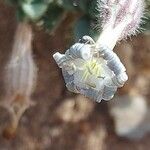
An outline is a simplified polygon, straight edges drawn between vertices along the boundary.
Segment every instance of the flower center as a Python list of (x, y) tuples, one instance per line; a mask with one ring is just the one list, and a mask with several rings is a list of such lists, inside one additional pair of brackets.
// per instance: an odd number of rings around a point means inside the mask
[(84, 81), (88, 79), (86, 78), (89, 78), (91, 75), (97, 77), (95, 78), (99, 78), (102, 76), (100, 76), (102, 68), (101, 65), (96, 61), (98, 60), (93, 59), (88, 61), (84, 64), (83, 68), (84, 72), (82, 77), (82, 81), (83, 79)]

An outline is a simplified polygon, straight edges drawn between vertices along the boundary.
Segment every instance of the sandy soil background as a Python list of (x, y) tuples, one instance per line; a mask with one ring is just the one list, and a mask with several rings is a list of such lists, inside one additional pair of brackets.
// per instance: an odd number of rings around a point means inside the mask
[[(35, 92), (32, 96), (37, 105), (27, 110), (22, 117), (15, 137), (9, 140), (6, 139), (0, 134), (0, 150), (149, 150), (150, 144), (150, 134), (146, 134), (143, 138), (137, 141), (117, 136), (115, 132), (115, 123), (113, 118), (110, 113), (110, 106), (109, 102), (102, 102), (98, 104), (81, 96), (72, 94), (67, 91), (64, 85), (60, 70), (58, 68), (52, 58), (52, 54), (57, 50), (64, 50), (67, 44), (64, 36), (68, 29), (64, 22), (53, 37), (47, 34), (34, 28), (34, 35), (33, 48), (34, 58), (38, 67), (38, 81)], [(120, 89), (117, 95), (121, 98), (123, 95), (127, 95), (132, 89), (136, 89), (139, 93), (137, 94), (143, 95), (149, 104), (150, 92), (150, 84), (148, 84), (146, 88), (144, 82), (149, 83), (150, 63), (150, 36), (146, 35), (142, 35), (137, 37), (136, 37), (131, 41), (129, 41), (131, 48), (127, 48), (128, 45), (126, 41), (119, 45), (116, 49), (118, 53), (127, 66), (130, 77), (129, 81), (123, 89)], [(3, 70), (10, 54), (14, 35), (17, 23), (15, 16), (15, 10), (12, 8), (5, 5), (0, 0), (0, 76), (0, 100), (3, 100)], [(5, 109), (1, 108), (0, 111), (0, 131), (1, 133), (5, 126), (9, 121), (9, 115)], [(142, 84), (136, 84), (139, 77), (144, 78)]]

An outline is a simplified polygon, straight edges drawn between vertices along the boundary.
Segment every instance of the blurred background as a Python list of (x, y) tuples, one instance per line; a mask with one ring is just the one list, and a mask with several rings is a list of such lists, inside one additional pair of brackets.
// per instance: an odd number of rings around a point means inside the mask
[[(86, 0), (72, 2), (71, 0), (58, 1), (58, 6), (53, 0), (49, 1), (36, 1), (40, 6), (24, 7), (22, 3), (15, 0), (4, 1), (0, 0), (0, 75), (0, 101), (4, 101), (4, 69), (11, 53), (14, 40), (14, 35), (18, 24), (18, 20), (28, 20), (32, 26), (33, 34), (32, 49), (34, 60), (38, 69), (37, 83), (34, 91), (31, 96), (32, 99), (36, 104), (25, 111), (20, 120), (15, 135), (8, 137), (3, 134), (4, 128), (10, 124), (11, 116), (4, 107), (0, 107), (0, 150), (111, 150), (148, 150), (150, 146), (150, 59), (150, 34), (149, 30), (150, 22), (147, 18), (146, 22), (143, 26), (144, 32), (125, 41), (121, 41), (114, 49), (126, 66), (129, 79), (125, 86), (119, 90), (113, 99), (109, 102), (104, 101), (97, 103), (82, 96), (68, 92), (65, 86), (61, 72), (51, 56), (58, 51), (62, 53), (79, 38), (86, 34), (91, 35), (95, 40), (100, 31), (100, 27), (92, 28), (96, 20), (93, 16), (97, 16), (91, 10), (94, 5), (86, 5)], [(147, 9), (146, 14), (148, 19), (150, 14), (149, 11), (150, 2), (147, 0)], [(32, 7), (34, 11), (30, 11)], [(49, 6), (48, 8), (43, 5)]]

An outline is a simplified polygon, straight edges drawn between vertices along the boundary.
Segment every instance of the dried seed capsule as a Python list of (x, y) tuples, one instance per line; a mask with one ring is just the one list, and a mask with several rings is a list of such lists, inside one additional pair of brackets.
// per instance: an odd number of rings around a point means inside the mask
[(6, 93), (12, 95), (17, 92), (18, 92), (19, 95), (30, 96), (34, 89), (36, 77), (36, 73), (37, 69), (33, 60), (31, 43), (32, 41), (32, 30), (30, 26), (26, 24), (20, 23), (22, 24), (19, 24), (17, 29), (14, 43), (12, 52), (11, 57), (7, 65), (6, 70), (5, 79), (6, 83), (5, 86), (6, 84), (5, 90), (6, 88)]
[[(31, 44), (32, 40), (32, 31), (31, 26), (25, 23), (20, 23), (17, 28), (16, 34), (14, 40), (14, 42), (12, 52), (10, 59), (7, 64), (4, 78), (5, 84), (5, 99), (1, 106), (3, 106), (9, 111), (12, 118), (12, 121), (9, 128), (13, 128), (14, 130), (17, 128), (18, 122), (20, 118), (24, 112), (29, 106), (33, 104), (33, 103), (30, 99), (30, 97), (33, 91), (35, 86), (37, 73), (37, 69), (33, 59), (32, 52), (32, 48)], [(8, 130), (4, 130), (7, 131), (11, 131), (10, 129)]]

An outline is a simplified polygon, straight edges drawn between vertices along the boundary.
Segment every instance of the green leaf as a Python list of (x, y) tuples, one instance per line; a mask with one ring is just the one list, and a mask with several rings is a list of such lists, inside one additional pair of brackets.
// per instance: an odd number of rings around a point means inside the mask
[(58, 5), (66, 10), (70, 11), (74, 11), (77, 10), (77, 7), (74, 5), (73, 0), (57, 0), (57, 3)]
[(23, 11), (22, 9), (18, 8), (16, 12), (17, 20), (19, 21), (23, 21), (28, 20), (27, 16), (26, 15)]
[(18, 4), (18, 0), (5, 0), (6, 2), (7, 3), (11, 5), (17, 5)]
[(87, 14), (88, 10), (88, 7), (90, 0), (75, 0), (77, 5), (80, 9), (80, 10), (86, 14)]
[(78, 41), (78, 39), (82, 38), (84, 35), (89, 35), (90, 27), (90, 22), (88, 17), (86, 16), (84, 16), (80, 18), (76, 23), (74, 28), (74, 32), (75, 40)]
[(50, 4), (46, 13), (41, 19), (40, 21), (44, 22), (43, 23), (43, 27), (48, 30), (50, 31), (58, 25), (62, 17), (64, 10), (60, 7), (54, 3), (53, 3), (51, 4)]
[(100, 12), (101, 14), (100, 9), (100, 4), (101, 6), (100, 1), (101, 0), (94, 0), (90, 2), (88, 8), (88, 12), (89, 16), (93, 19), (99, 19), (100, 17)]
[(78, 41), (78, 39), (82, 38), (84, 35), (88, 35), (91, 36), (94, 40), (98, 40), (97, 39), (100, 33), (96, 28), (93, 28), (93, 20), (92, 20), (87, 16), (85, 15), (79, 19), (76, 23), (74, 27), (74, 32), (75, 40)]
[(48, 6), (48, 4), (42, 3), (21, 3), (21, 5), (22, 9), (27, 16), (31, 19), (33, 20), (37, 20), (42, 17), (47, 10)]

